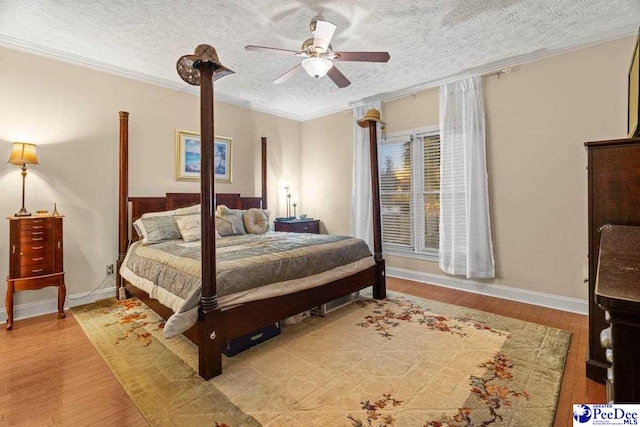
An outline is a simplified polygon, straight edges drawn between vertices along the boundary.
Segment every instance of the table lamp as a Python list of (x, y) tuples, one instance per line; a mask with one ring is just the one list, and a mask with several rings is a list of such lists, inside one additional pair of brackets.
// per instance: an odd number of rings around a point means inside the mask
[(25, 209), (25, 181), (27, 173), (26, 165), (28, 164), (39, 165), (36, 153), (36, 145), (28, 143), (18, 142), (13, 142), (12, 151), (8, 163), (22, 166), (22, 206), (19, 212), (14, 215), (17, 217), (28, 216), (32, 215)]

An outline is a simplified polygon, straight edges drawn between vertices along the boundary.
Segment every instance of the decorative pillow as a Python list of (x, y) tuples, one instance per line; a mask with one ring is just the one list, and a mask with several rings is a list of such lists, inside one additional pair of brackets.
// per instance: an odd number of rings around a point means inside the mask
[(144, 218), (144, 215), (141, 219), (144, 229), (145, 236), (142, 243), (145, 244), (151, 244), (173, 239), (180, 239), (181, 237), (180, 231), (177, 225), (175, 215), (169, 216), (157, 216)]
[(190, 242), (194, 241), (201, 240), (201, 215), (198, 213), (194, 213), (190, 215), (177, 215), (175, 217), (178, 228), (183, 240), (186, 242)]
[[(253, 234), (262, 234), (267, 232), (269, 228), (268, 217), (270, 214), (270, 212), (255, 208), (252, 208), (244, 212), (243, 217), (244, 225), (247, 232)], [(268, 214), (264, 213), (267, 212)]]
[[(216, 213), (216, 217), (224, 219), (231, 223), (233, 226), (234, 230), (233, 234), (243, 235), (247, 233), (246, 232), (243, 221), (243, 211), (240, 210), (230, 209), (224, 205), (218, 205)], [(219, 233), (224, 236), (223, 232)]]
[(146, 229), (142, 220), (145, 219), (159, 217), (174, 217), (176, 210), (172, 210), (170, 211), (166, 211), (147, 213), (142, 215), (142, 217), (137, 220), (133, 223), (133, 227), (140, 238), (143, 244), (148, 244), (148, 233)]
[(216, 233), (223, 237), (232, 235), (237, 234), (232, 223), (228, 219), (219, 217), (216, 216)]
[(201, 212), (201, 206), (202, 205), (198, 204), (197, 205), (189, 206), (190, 207), (180, 208), (175, 210), (175, 215), (179, 216), (182, 215), (200, 214)]

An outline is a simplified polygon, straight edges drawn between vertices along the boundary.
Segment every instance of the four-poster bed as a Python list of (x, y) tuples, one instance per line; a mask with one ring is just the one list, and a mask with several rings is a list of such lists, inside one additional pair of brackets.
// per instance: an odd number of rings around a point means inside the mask
[[(178, 64), (179, 73), (182, 66), (191, 66), (185, 76), (181, 71), (181, 77), (190, 84), (199, 83), (201, 87), (201, 134), (202, 138), (201, 193), (169, 193), (164, 197), (128, 197), (128, 112), (120, 112), (120, 154), (119, 241), (118, 273), (124, 262), (130, 242), (129, 231), (135, 240), (135, 233), (129, 227), (129, 202), (132, 206), (132, 222), (146, 213), (170, 210), (193, 205), (201, 202), (201, 287), (202, 293), (198, 309), (198, 322), (183, 334), (199, 347), (199, 374), (206, 380), (222, 373), (222, 347), (226, 342), (253, 332), (268, 325), (373, 285), (373, 298), (380, 299), (386, 298), (385, 266), (381, 248), (380, 212), (378, 194), (377, 140), (376, 121), (368, 119), (360, 125), (369, 127), (371, 140), (372, 184), (374, 199), (374, 263), (370, 267), (351, 275), (306, 289), (231, 306), (219, 307), (216, 280), (216, 250), (215, 207), (222, 204), (235, 209), (261, 208), (265, 210), (267, 203), (267, 184), (266, 180), (267, 138), (261, 138), (262, 156), (262, 193), (260, 197), (244, 197), (234, 193), (215, 193), (215, 178), (212, 165), (213, 135), (213, 82), (216, 70), (229, 71), (220, 64), (213, 48), (200, 45), (196, 50), (196, 55), (187, 56), (191, 63), (181, 58)], [(165, 319), (172, 315), (173, 311), (151, 298), (146, 292), (131, 285), (118, 274), (117, 284), (125, 287), (129, 293), (139, 298)]]

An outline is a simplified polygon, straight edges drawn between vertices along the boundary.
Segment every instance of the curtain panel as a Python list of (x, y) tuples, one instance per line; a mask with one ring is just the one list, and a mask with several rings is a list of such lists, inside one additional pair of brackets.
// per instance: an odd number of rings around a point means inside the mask
[(440, 86), (441, 175), (440, 214), (440, 241), (439, 266), (444, 272), (454, 275), (462, 275), (468, 278), (491, 278), (495, 276), (493, 249), (491, 234), (489, 212), (488, 181), (486, 165), (485, 130), (485, 122), (481, 81), (478, 75)]
[[(362, 128), (357, 124), (357, 120), (365, 116), (367, 110), (374, 108), (381, 112), (381, 102), (377, 101), (359, 105), (353, 109), (354, 118), (353, 123), (354, 134), (353, 135), (353, 159), (352, 194), (351, 231), (352, 236), (363, 239), (368, 245), (373, 253), (373, 216), (371, 185), (371, 174), (369, 140), (369, 128)], [(378, 141), (380, 141), (380, 135), (378, 135)]]

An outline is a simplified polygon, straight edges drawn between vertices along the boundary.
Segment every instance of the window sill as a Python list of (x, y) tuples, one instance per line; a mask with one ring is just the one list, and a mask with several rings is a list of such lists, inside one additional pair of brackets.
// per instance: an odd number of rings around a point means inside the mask
[(439, 262), (439, 258), (437, 254), (415, 253), (411, 252), (393, 251), (383, 251), (383, 255), (386, 256), (388, 255), (413, 259), (432, 262)]

